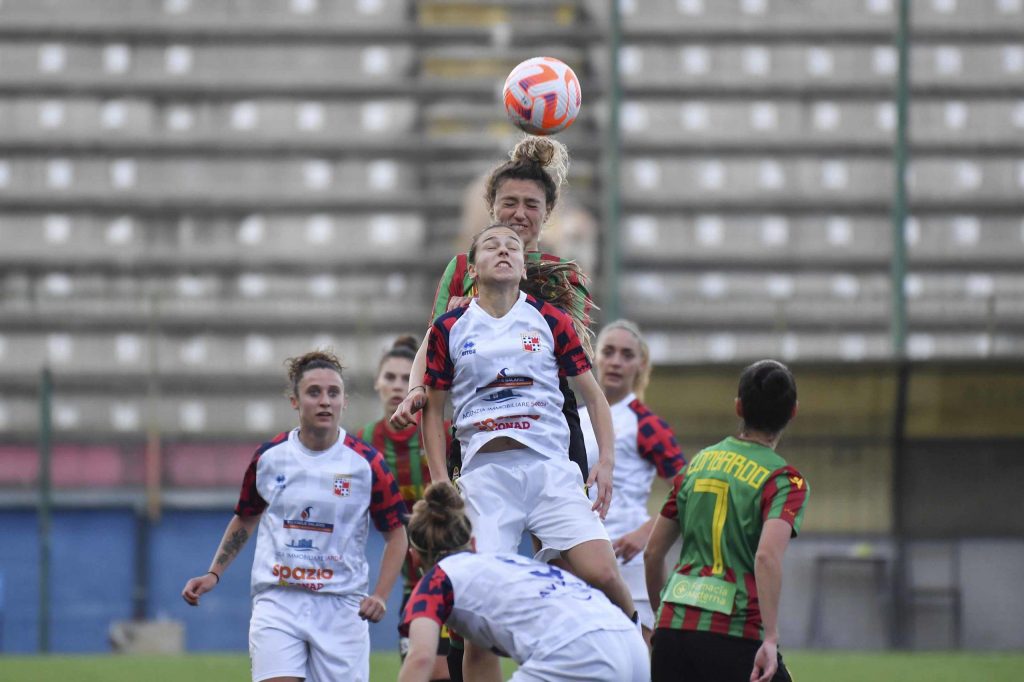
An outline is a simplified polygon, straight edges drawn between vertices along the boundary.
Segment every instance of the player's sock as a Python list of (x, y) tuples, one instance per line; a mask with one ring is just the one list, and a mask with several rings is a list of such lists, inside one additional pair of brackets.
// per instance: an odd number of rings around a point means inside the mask
[(463, 675), (462, 670), (464, 654), (464, 649), (452, 646), (449, 651), (447, 658), (450, 679), (454, 682), (463, 682)]

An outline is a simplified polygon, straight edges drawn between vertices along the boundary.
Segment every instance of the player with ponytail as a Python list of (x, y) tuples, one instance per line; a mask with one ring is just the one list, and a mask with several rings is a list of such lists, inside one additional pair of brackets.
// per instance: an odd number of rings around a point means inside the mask
[[(427, 569), (404, 611), (401, 630), (409, 636), (410, 648), (398, 678), (400, 682), (428, 682), (431, 669), (434, 643), (443, 624), (451, 624), (473, 644), (469, 652), (500, 650), (515, 660), (520, 668), (511, 678), (512, 682), (590, 680), (614, 680), (618, 682), (648, 682), (650, 673), (647, 650), (633, 623), (602, 594), (569, 573), (515, 554), (476, 554), (473, 528), (460, 494), (449, 482), (432, 483), (414, 509), (408, 528), (411, 545)], [(467, 653), (467, 670), (475, 667), (472, 653)]]

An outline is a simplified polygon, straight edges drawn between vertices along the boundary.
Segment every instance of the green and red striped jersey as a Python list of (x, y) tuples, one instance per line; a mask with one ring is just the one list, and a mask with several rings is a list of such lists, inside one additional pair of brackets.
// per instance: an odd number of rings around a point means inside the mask
[(764, 638), (754, 571), (754, 560), (764, 523), (771, 519), (781, 519), (791, 525), (793, 537), (800, 531), (810, 487), (801, 474), (774, 451), (762, 445), (730, 437), (699, 452), (674, 480), (673, 487), (661, 512), (666, 518), (678, 521), (682, 535), (682, 551), (671, 577), (662, 591), (662, 605), (656, 618), (656, 627), (710, 632), (758, 640)]
[[(462, 253), (453, 258), (449, 263), (438, 284), (435, 296), (431, 319), (427, 322), (431, 325), (436, 318), (446, 313), (449, 300), (454, 296), (476, 296), (476, 286), (469, 274), (468, 254)], [(584, 320), (588, 326), (593, 303), (585, 282), (575, 275), (572, 274), (571, 283), (575, 292), (573, 310), (567, 311), (575, 317)], [(567, 260), (554, 255), (536, 251), (526, 252), (526, 263), (542, 261), (567, 262)]]

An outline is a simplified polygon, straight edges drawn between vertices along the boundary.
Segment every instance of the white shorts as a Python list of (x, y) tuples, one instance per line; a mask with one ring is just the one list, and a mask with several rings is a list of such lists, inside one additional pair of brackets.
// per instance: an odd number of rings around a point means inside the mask
[(300, 588), (271, 587), (253, 597), (249, 636), (249, 645), (253, 682), (281, 676), (305, 678), (309, 682), (332, 682), (338, 680), (350, 680), (354, 682), (368, 682), (370, 643), (368, 624), (358, 616), (360, 598), (352, 595), (319, 594)]
[(648, 649), (642, 637), (634, 626), (627, 630), (596, 630), (585, 634), (554, 651), (542, 655), (534, 656), (524, 662), (510, 679), (510, 682), (592, 682), (596, 680), (622, 682), (650, 682), (650, 666)]
[(544, 547), (562, 552), (589, 540), (601, 539), (610, 541), (603, 524), (584, 494), (582, 477), (578, 466), (567, 458), (551, 459), (527, 448), (507, 451), (474, 454), (469, 470), (463, 470), (458, 482), (475, 535), (477, 551), (481, 553), (517, 552), (524, 530), (538, 536)]
[(652, 631), (655, 617), (651, 607), (646, 586), (646, 581), (643, 557), (643, 553), (638, 553), (628, 564), (619, 563), (619, 571), (628, 588), (639, 616), (640, 624)]

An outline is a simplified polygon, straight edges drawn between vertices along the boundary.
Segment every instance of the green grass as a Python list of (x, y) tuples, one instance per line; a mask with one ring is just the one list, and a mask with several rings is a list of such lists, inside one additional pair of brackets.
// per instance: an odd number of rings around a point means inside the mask
[[(974, 653), (926, 653), (904, 654), (795, 651), (784, 654), (796, 682), (971, 682), (976, 681), (999, 682), (1022, 679), (1020, 672), (1024, 667), (1024, 654)], [(230, 654), (151, 657), (102, 655), (94, 656), (0, 656), (0, 678), (5, 682), (203, 682), (207, 680), (244, 682), (250, 678), (248, 660), (244, 655)], [(371, 656), (372, 682), (394, 681), (398, 671), (397, 654), (381, 653)], [(513, 666), (506, 666), (509, 674)]]

